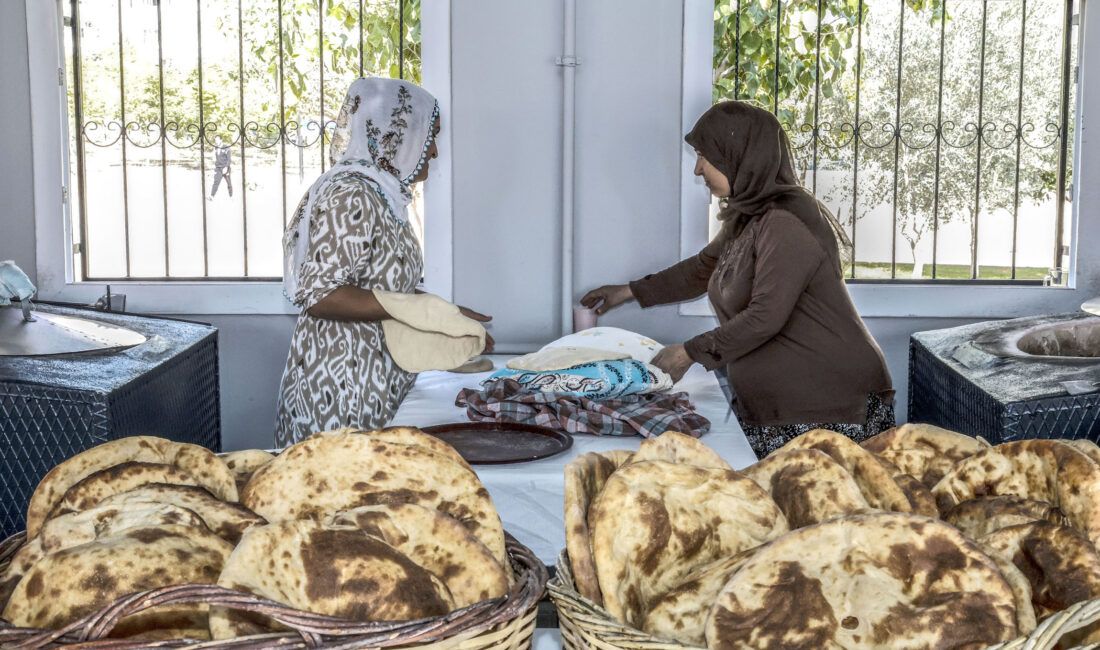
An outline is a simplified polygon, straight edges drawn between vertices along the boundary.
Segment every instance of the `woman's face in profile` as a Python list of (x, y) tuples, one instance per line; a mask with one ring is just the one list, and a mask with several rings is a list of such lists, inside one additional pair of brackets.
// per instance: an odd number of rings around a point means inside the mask
[(728, 178), (720, 171), (716, 168), (697, 151), (697, 159), (694, 171), (695, 175), (703, 177), (705, 183), (709, 190), (715, 197), (722, 198), (730, 196), (731, 190)]
[(433, 141), (427, 150), (423, 166), (420, 171), (412, 180), (412, 182), (423, 182), (428, 176), (430, 161), (438, 157), (437, 142), (437, 138), (441, 128), (439, 119), (437, 119), (434, 125), (434, 130)]

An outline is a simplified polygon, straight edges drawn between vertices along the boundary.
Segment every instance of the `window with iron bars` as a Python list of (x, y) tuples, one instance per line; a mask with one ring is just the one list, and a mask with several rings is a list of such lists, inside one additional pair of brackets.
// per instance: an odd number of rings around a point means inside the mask
[[(328, 142), (350, 81), (362, 76), (388, 76), (420, 81), (420, 0), (67, 0), (64, 4), (64, 37), (67, 67), (70, 188), (74, 266), (83, 280), (279, 280), (282, 273), (282, 236), (287, 220), (315, 178), (328, 166)], [(412, 220), (422, 241), (421, 201), (415, 200)]]
[[(854, 263), (845, 270), (851, 282), (1064, 283), (1067, 263), (1076, 89), (1077, 32), (1074, 0), (716, 0), (714, 7), (713, 102), (738, 98), (774, 111), (788, 133), (802, 180), (833, 212), (848, 231), (854, 250)], [(716, 201), (711, 207), (711, 235), (718, 230)]]

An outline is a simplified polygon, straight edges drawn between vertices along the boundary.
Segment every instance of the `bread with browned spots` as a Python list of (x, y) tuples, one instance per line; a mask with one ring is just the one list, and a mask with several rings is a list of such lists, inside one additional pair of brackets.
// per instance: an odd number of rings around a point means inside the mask
[(335, 514), (328, 522), (334, 526), (352, 526), (382, 540), (407, 556), (416, 563), (442, 579), (447, 586), (454, 599), (455, 606), (459, 608), (503, 595), (507, 592), (509, 584), (508, 575), (489, 549), (456, 520), (436, 510), (413, 504), (364, 506)]
[(613, 617), (636, 627), (640, 626), (651, 604), (678, 583), (691, 569), (738, 553), (782, 534), (788, 530), (786, 518), (771, 497), (752, 480), (732, 470), (705, 468), (659, 461), (646, 461), (627, 465), (614, 472), (607, 481), (590, 515), (592, 549), (605, 608)]
[(225, 465), (213, 452), (198, 445), (174, 442), (163, 438), (148, 436), (132, 436), (108, 442), (71, 457), (53, 468), (39, 483), (29, 502), (27, 512), (27, 538), (33, 538), (44, 521), (69, 488), (92, 473), (126, 462), (142, 462), (171, 465), (190, 475), (196, 484), (205, 487), (219, 498), (236, 502), (238, 495), (233, 475)]
[(579, 593), (599, 605), (603, 603), (596, 572), (595, 562), (592, 553), (588, 517), (592, 503), (596, 500), (607, 480), (615, 470), (634, 459), (630, 451), (617, 450), (610, 452), (591, 452), (580, 455), (567, 464), (564, 471), (564, 519), (566, 544), (575, 583)]
[(932, 518), (900, 513), (874, 513), (840, 518), (787, 533), (763, 547), (728, 580), (710, 611), (705, 630), (706, 645), (713, 650), (787, 650), (829, 648), (861, 649), (882, 648), (977, 650), (1018, 636), (1015, 596), (994, 562), (953, 527)]
[[(88, 543), (64, 549), (43, 557), (21, 579), (3, 613), (4, 618), (17, 626), (55, 629), (108, 605), (123, 595), (170, 585), (191, 583), (214, 584), (234, 547), (210, 531), (196, 526), (162, 525), (154, 527), (129, 528), (109, 537), (98, 538)], [(111, 634), (117, 637), (164, 638), (207, 638), (207, 611), (205, 605), (194, 604), (155, 608), (123, 618)]]
[(812, 525), (833, 517), (867, 512), (872, 510), (852, 475), (842, 466), (825, 453), (816, 449), (793, 449), (788, 451), (777, 452), (744, 469), (742, 473), (766, 490), (784, 513), (791, 529)]
[(1061, 441), (1040, 439), (1009, 442), (984, 450), (957, 463), (932, 490), (941, 513), (964, 501), (985, 496), (1011, 495), (1050, 503), (1062, 511), (1072, 526), (1085, 534), (1094, 545), (1100, 542), (1100, 466), (1074, 447)]
[[(221, 586), (271, 599), (299, 609), (360, 621), (398, 621), (445, 615), (454, 608), (454, 600), (443, 581), (382, 540), (351, 526), (333, 526), (310, 520), (295, 520), (251, 528), (225, 563), (217, 582)], [(214, 639), (230, 638), (275, 629), (271, 622), (216, 607), (210, 613), (210, 633)]]

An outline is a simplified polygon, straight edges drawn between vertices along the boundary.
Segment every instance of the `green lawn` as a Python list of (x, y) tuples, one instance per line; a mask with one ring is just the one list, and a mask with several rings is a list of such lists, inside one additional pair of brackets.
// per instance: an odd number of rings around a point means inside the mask
[[(890, 263), (873, 263), (857, 262), (855, 274), (856, 279), (889, 279), (891, 271)], [(970, 265), (937, 264), (936, 269), (936, 279), (970, 279)], [(979, 266), (978, 280), (1011, 280), (1011, 266)], [(1016, 267), (1016, 279), (1027, 280), (1042, 280), (1050, 269), (1038, 267)], [(913, 263), (897, 263), (895, 277), (899, 279), (912, 279)], [(922, 278), (932, 280), (932, 265), (926, 262), (922, 271)]]

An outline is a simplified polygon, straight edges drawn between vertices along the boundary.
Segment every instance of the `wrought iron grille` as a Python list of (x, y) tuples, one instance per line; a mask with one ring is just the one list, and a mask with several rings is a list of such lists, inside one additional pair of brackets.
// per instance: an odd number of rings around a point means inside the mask
[(63, 3), (68, 81), (71, 207), (75, 266), (86, 280), (275, 280), (281, 278), (281, 236), (287, 220), (304, 191), (327, 164), (327, 146), (345, 90), (354, 78), (366, 75), (408, 78), (420, 82), (420, 0), (67, 0)]
[(804, 181), (847, 227), (856, 255), (847, 275), (855, 282), (906, 281), (1061, 283), (1067, 253), (1065, 217), (1071, 192), (1077, 37), (1076, 0), (715, 0), (714, 101), (739, 98), (773, 110), (789, 134)]

